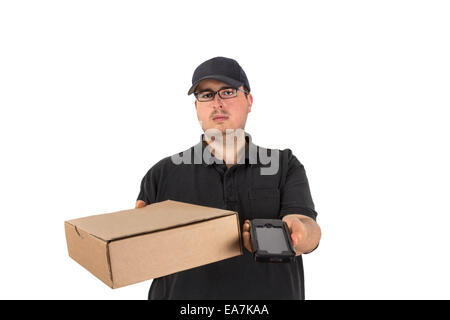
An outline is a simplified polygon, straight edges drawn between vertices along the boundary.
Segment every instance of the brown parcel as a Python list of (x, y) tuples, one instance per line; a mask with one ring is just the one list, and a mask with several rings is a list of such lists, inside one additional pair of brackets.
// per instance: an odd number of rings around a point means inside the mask
[(117, 288), (181, 271), (237, 256), (242, 254), (239, 220), (237, 212), (196, 205), (170, 200), (155, 203), (139, 209), (134, 209), (70, 220), (65, 222), (65, 232), (69, 256), (80, 264), (106, 284), (112, 288)]

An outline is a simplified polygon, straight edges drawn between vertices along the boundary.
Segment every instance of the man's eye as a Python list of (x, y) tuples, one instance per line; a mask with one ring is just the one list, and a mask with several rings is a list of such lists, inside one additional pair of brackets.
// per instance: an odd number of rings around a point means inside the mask
[(228, 89), (221, 92), (223, 93), (221, 94), (226, 95), (233, 95), (234, 91), (232, 89)]
[(208, 92), (204, 93), (201, 93), (200, 96), (202, 98), (208, 99), (209, 98), (212, 96), (212, 93)]

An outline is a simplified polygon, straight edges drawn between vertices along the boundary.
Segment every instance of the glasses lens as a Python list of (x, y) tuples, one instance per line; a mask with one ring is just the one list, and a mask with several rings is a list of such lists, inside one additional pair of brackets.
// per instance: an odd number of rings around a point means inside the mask
[(236, 96), (237, 94), (237, 89), (233, 88), (226, 88), (219, 91), (219, 96), (224, 99), (232, 98)]
[(199, 93), (198, 92), (197, 96), (196, 96), (199, 101), (209, 101), (213, 99), (213, 92), (209, 91), (204, 91)]

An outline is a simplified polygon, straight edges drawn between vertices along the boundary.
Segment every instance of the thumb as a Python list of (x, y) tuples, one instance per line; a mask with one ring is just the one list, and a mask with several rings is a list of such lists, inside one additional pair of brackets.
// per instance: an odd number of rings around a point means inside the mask
[(294, 247), (297, 245), (297, 237), (293, 232), (291, 235), (292, 243)]
[(136, 203), (135, 209), (136, 207), (136, 209), (138, 208), (142, 208), (146, 206), (146, 203), (142, 200), (138, 200)]

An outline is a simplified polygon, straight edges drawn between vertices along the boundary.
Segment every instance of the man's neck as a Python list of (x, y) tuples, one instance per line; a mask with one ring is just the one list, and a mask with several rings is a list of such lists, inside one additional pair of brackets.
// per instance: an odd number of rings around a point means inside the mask
[(225, 133), (221, 136), (217, 137), (213, 140), (205, 134), (205, 139), (206, 143), (210, 146), (212, 154), (219, 160), (223, 160), (228, 168), (237, 163), (243, 157), (245, 157), (245, 149), (248, 144), (245, 138), (245, 133), (243, 130), (237, 132), (233, 134), (225, 134)]

